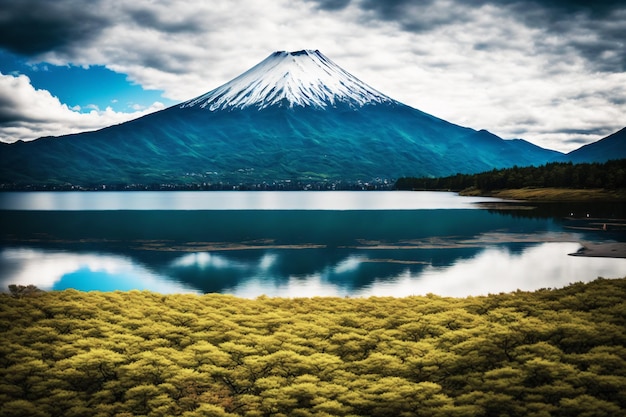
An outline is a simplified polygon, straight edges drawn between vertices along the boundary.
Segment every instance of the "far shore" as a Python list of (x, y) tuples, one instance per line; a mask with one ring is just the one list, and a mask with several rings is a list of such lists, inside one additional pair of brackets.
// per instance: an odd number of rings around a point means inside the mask
[[(601, 189), (578, 189), (556, 188), (538, 188), (526, 187), (528, 188), (495, 190), (486, 192), (476, 189), (469, 189), (461, 191), (458, 195), (467, 196), (496, 197), (506, 200), (514, 200), (540, 203), (558, 202), (587, 203), (626, 202), (626, 189), (613, 190)], [(569, 254), (573, 256), (621, 258), (626, 258), (626, 242), (580, 242), (582, 248), (575, 253)], [(606, 230), (607, 225), (612, 228), (617, 228), (623, 230), (626, 226), (626, 221), (622, 219), (612, 219), (610, 225), (606, 220), (590, 219), (590, 223), (586, 226), (585, 230)], [(501, 209), (510, 209), (510, 206), (502, 206)], [(569, 227), (574, 230), (578, 227)], [(524, 206), (516, 207), (518, 210)]]
[(467, 196), (474, 196), (493, 197), (510, 200), (522, 200), (542, 202), (626, 202), (626, 189), (609, 190), (607, 189), (579, 189), (557, 188), (538, 188), (529, 187), (517, 189), (507, 189), (488, 191), (483, 191), (475, 188), (463, 190), (458, 195)]

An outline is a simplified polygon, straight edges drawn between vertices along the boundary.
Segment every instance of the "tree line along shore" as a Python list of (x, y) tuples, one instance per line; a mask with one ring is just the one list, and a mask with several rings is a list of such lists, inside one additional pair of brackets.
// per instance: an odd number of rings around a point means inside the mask
[(166, 295), (145, 291), (114, 292), (40, 291), (33, 287), (12, 287), (11, 293), (0, 294), (0, 416), (11, 416), (199, 416), (320, 416), (617, 416), (626, 414), (626, 278), (572, 284), (564, 288), (450, 299), (433, 295), (398, 298), (272, 298), (242, 299), (227, 295)]
[(395, 188), (401, 190), (449, 190), (459, 192), (463, 195), (474, 195), (491, 196), (510, 199), (521, 199), (555, 201), (626, 201), (626, 159), (608, 161), (604, 163), (551, 163), (537, 167), (515, 167), (474, 174), (461, 174), (440, 178), (422, 178), (406, 177), (398, 179), (395, 184)]

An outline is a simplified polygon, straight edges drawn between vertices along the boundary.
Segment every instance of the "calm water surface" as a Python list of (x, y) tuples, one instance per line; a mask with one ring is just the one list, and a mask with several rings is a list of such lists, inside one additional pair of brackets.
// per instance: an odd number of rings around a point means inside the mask
[(370, 192), (332, 191), (312, 192), (308, 191), (294, 192), (235, 192), (229, 191), (193, 192), (180, 191), (174, 192), (126, 192), (12, 192), (0, 193), (0, 210), (86, 211), (129, 210), (341, 210), (412, 210), (435, 209), (463, 209), (474, 208), (473, 203), (485, 201), (499, 201), (491, 198), (466, 197), (460, 198), (454, 193), (430, 192)]
[(338, 295), (347, 296), (435, 294), (461, 296), (562, 286), (572, 282), (626, 276), (626, 259), (571, 257), (584, 242), (625, 241), (624, 234), (589, 230), (590, 218), (623, 215), (623, 206), (553, 205), (531, 210), (526, 207), (507, 206), (507, 210), (486, 209), (480, 202), (495, 203), (494, 199), (460, 197), (453, 193), (407, 192), (33, 192), (29, 193), (0, 193), (0, 285), (4, 291), (9, 284), (34, 284), (43, 289), (117, 290), (146, 289), (161, 292), (222, 292), (246, 297)]

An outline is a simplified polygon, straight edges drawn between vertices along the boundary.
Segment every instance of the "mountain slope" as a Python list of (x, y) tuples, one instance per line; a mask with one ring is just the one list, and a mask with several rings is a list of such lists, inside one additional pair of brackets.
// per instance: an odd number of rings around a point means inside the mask
[(626, 159), (626, 127), (600, 140), (582, 147), (567, 154), (565, 158), (570, 161), (578, 163), (583, 162), (605, 162), (612, 159)]
[(394, 179), (403, 176), (445, 176), (459, 172), (470, 173), (516, 165), (538, 165), (557, 159), (561, 154), (543, 149), (524, 141), (505, 141), (489, 133), (455, 125), (395, 101), (355, 78), (317, 51), (276, 52), (242, 75), (202, 96), (133, 121), (92, 132), (0, 146), (0, 183), (18, 186), (28, 184), (74, 184), (90, 186), (101, 184), (150, 184), (221, 183), (228, 184), (299, 181), (329, 182), (342, 181), (346, 182), (369, 181), (376, 178)]

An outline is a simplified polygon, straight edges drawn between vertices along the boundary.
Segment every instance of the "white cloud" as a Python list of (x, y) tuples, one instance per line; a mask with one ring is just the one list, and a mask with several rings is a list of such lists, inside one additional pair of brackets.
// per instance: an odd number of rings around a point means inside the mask
[(130, 113), (115, 112), (109, 107), (101, 111), (95, 107), (88, 113), (81, 113), (79, 108), (71, 108), (61, 102), (46, 90), (38, 90), (33, 87), (28, 77), (23, 75), (17, 76), (0, 74), (0, 137), (1, 141), (10, 143), (20, 140), (26, 141), (45, 136), (54, 136), (93, 130), (120, 123), (139, 117), (163, 108), (163, 104), (155, 102), (150, 108)]

